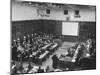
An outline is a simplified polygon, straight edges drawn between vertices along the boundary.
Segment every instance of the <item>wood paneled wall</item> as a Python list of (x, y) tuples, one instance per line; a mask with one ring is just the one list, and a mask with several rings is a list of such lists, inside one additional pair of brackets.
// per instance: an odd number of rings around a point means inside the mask
[[(62, 34), (62, 21), (50, 20), (31, 20), (27, 21), (18, 21), (14, 22), (16, 21), (12, 22), (11, 28), (12, 26), (12, 36), (14, 39), (17, 35), (17, 37), (22, 35), (25, 34), (23, 35), (28, 34), (30, 34), (34, 32), (40, 32), (51, 33)], [(67, 41), (76, 41), (81, 40), (79, 41), (84, 41), (88, 38), (88, 34), (92, 32), (96, 34), (96, 22), (79, 22), (79, 36), (75, 37), (76, 36), (65, 36), (64, 40), (65, 39)]]

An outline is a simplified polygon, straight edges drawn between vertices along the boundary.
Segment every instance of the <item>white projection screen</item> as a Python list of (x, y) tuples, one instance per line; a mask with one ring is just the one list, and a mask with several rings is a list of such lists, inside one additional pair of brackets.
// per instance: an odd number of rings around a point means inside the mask
[(74, 36), (78, 36), (78, 30), (79, 32), (78, 26), (78, 22), (62, 22), (62, 35), (69, 35)]

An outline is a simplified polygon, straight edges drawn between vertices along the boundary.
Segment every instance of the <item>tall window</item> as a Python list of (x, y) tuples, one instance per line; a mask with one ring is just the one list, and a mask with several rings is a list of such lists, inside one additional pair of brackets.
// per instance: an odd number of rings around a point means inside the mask
[(46, 13), (49, 14), (50, 14), (50, 9), (46, 9)]
[(79, 15), (79, 10), (75, 10), (75, 15)]
[(64, 10), (64, 15), (68, 15), (68, 10)]

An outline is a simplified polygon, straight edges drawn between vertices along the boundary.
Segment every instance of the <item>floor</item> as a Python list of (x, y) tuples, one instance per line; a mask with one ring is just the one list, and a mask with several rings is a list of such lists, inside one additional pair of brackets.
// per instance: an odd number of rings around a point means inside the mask
[(76, 43), (70, 42), (63, 42), (61, 46), (62, 47), (58, 47), (60, 48), (52, 54), (44, 63), (43, 61), (42, 67), (47, 68), (45, 67), (49, 66), (51, 72), (53, 70), (52, 63), (52, 59), (51, 59), (54, 54), (56, 54), (58, 57), (63, 54), (66, 54), (68, 48), (75, 44)]

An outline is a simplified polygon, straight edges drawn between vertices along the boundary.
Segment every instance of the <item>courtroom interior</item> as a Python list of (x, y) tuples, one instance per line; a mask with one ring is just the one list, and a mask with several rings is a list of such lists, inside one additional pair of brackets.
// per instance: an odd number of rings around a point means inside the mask
[(70, 71), (89, 70), (96, 69), (96, 6), (85, 5), (67, 4), (41, 2), (37, 2), (24, 0), (11, 0), (11, 73), (12, 75), (19, 74), (25, 74), (44, 73), (57, 72)]

